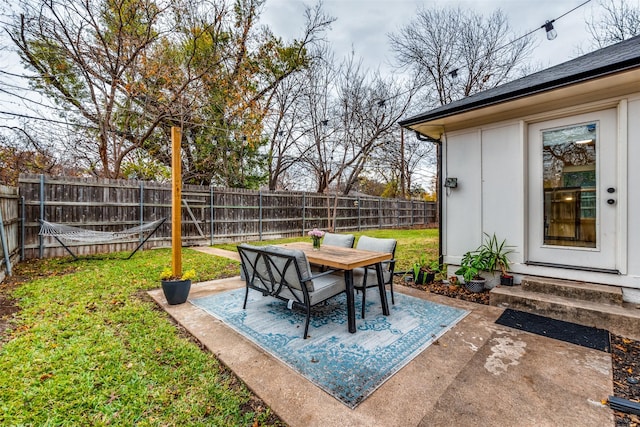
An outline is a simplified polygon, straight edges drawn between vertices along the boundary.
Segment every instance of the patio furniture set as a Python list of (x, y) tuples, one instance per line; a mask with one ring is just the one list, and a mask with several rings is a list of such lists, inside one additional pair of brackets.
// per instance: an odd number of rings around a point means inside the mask
[(396, 239), (384, 239), (361, 236), (353, 249), (354, 236), (330, 233), (325, 233), (322, 247), (318, 250), (314, 249), (311, 243), (300, 242), (270, 246), (254, 246), (247, 244), (242, 244), (237, 247), (241, 261), (241, 274), (246, 283), (246, 289), (243, 307), (245, 309), (250, 288), (256, 290), (267, 296), (273, 297), (287, 302), (288, 308), (301, 307), (306, 314), (303, 338), (307, 338), (312, 307), (344, 292), (346, 293), (349, 333), (356, 333), (354, 290), (362, 291), (362, 319), (365, 315), (366, 289), (378, 286), (383, 314), (389, 315), (385, 285), (390, 284), (392, 303), (394, 303), (392, 279), (395, 265), (394, 257), (396, 245)]

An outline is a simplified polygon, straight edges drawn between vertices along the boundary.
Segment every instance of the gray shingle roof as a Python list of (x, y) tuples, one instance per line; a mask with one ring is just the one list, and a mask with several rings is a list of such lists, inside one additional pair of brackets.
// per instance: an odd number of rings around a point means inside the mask
[(620, 72), (640, 66), (640, 35), (632, 38), (590, 53), (569, 61), (462, 99), (398, 122), (402, 126), (408, 126), (499, 103), (554, 89)]

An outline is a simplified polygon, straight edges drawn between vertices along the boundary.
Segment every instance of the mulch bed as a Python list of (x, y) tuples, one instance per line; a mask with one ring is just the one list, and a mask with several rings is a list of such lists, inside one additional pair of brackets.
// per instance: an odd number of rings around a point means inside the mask
[[(640, 402), (640, 378), (640, 342), (612, 334), (610, 334), (613, 381), (613, 395), (625, 399), (636, 402)], [(438, 282), (427, 284), (416, 284), (411, 281), (406, 281), (401, 277), (395, 277), (394, 283), (449, 297), (481, 304), (489, 305), (489, 291), (474, 293), (467, 290), (462, 286), (452, 286)], [(640, 427), (640, 416), (614, 411), (616, 427)]]

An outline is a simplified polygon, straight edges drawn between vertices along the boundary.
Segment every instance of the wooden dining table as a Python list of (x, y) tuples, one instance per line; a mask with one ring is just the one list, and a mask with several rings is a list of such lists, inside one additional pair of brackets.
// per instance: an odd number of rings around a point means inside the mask
[(350, 333), (356, 333), (354, 288), (353, 277), (353, 271), (355, 268), (375, 265), (378, 279), (378, 285), (383, 314), (389, 316), (389, 310), (382, 272), (382, 261), (392, 260), (392, 254), (326, 245), (322, 245), (319, 250), (313, 249), (312, 243), (302, 242), (295, 242), (279, 245), (280, 246), (293, 249), (302, 250), (305, 254), (310, 264), (327, 267), (338, 270), (343, 270), (344, 274), (346, 289), (348, 324), (348, 329)]

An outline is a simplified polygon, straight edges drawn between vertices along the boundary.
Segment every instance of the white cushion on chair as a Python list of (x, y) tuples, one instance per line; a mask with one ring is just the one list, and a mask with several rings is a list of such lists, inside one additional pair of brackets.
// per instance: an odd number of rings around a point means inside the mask
[(357, 242), (356, 249), (387, 253), (393, 254), (395, 250), (396, 244), (396, 240), (388, 238), (374, 238), (366, 236), (361, 236)]
[(338, 234), (326, 232), (323, 239), (323, 244), (325, 245), (336, 246), (341, 247), (352, 248), (355, 238), (354, 234)]
[[(311, 269), (307, 258), (302, 250), (293, 249), (276, 246), (267, 246), (266, 251), (277, 255), (294, 256), (302, 279), (308, 279), (311, 275)], [(298, 277), (294, 266), (290, 266), (285, 273), (285, 278), (289, 284), (295, 287), (300, 286)], [(285, 258), (274, 258), (278, 268), (282, 270), (285, 266), (286, 260)], [(308, 280), (305, 283), (309, 292), (314, 292), (314, 285), (312, 281)], [(281, 280), (277, 276), (275, 280)]]
[[(397, 242), (395, 239), (385, 238), (376, 238), (365, 236), (361, 236), (357, 242), (356, 249), (378, 252), (394, 254)], [(371, 266), (367, 268), (367, 273), (366, 286), (368, 287), (377, 286), (377, 275), (375, 266)], [(353, 270), (354, 287), (363, 287), (364, 268), (357, 268)], [(391, 279), (391, 273), (389, 269), (389, 263), (383, 261), (382, 266), (382, 270), (384, 283), (389, 283)]]

